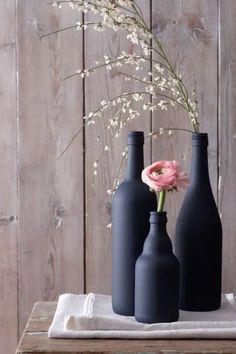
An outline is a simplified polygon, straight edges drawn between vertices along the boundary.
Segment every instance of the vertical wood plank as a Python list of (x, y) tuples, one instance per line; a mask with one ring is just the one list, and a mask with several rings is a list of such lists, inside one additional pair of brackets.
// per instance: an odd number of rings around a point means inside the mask
[(220, 209), (222, 217), (223, 229), (223, 285), (226, 292), (236, 292), (235, 274), (236, 264), (236, 244), (235, 237), (236, 223), (235, 216), (236, 194), (236, 163), (235, 159), (236, 143), (236, 101), (235, 97), (236, 87), (236, 62), (235, 58), (236, 48), (235, 40), (236, 22), (236, 4), (234, 0), (229, 1), (220, 1), (220, 35), (219, 48), (220, 52), (219, 61), (220, 66), (219, 81), (219, 129), (220, 127), (219, 144), (220, 157), (219, 162), (219, 174), (221, 177), (221, 182), (219, 186), (219, 195)]
[[(183, 79), (191, 93), (194, 88), (194, 82), (196, 77), (196, 88), (198, 93), (200, 132), (208, 132), (209, 136), (209, 165), (212, 187), (215, 197), (217, 197), (217, 0), (155, 0), (153, 3), (153, 26), (155, 31), (159, 37), (169, 57), (179, 72), (183, 74)], [(163, 135), (153, 141), (153, 160), (165, 159), (176, 160), (180, 162), (186, 171), (190, 172), (191, 150), (191, 134), (183, 132), (175, 132), (172, 136)], [(188, 117), (184, 110), (177, 108), (172, 111), (170, 107), (167, 112), (157, 111), (153, 117), (153, 130), (158, 130), (162, 127), (179, 127), (191, 130), (191, 125)], [(174, 237), (175, 223), (185, 193), (174, 193), (167, 196), (166, 209), (168, 212), (168, 227), (170, 236)]]
[(67, 80), (62, 82), (63, 78), (81, 66), (82, 60), (82, 36), (74, 30), (63, 32), (47, 37), (40, 41), (39, 36), (74, 24), (80, 19), (78, 11), (74, 12), (67, 6), (60, 9), (50, 6), (43, 0), (34, 1), (20, 0), (18, 4), (18, 31), (19, 97), (19, 137), (20, 143), (19, 152), (20, 168), (19, 172), (20, 210), (19, 229), (20, 233), (19, 248), (19, 287), (20, 331), (22, 331), (35, 300), (55, 300), (59, 294), (65, 292), (83, 292), (84, 287), (83, 280), (83, 161), (81, 156), (82, 146), (82, 139), (78, 139), (57, 162), (57, 158), (68, 143), (75, 132), (81, 124), (83, 95), (81, 83), (77, 80)]
[[(103, 118), (96, 122), (94, 128), (90, 126), (86, 128), (86, 140), (87, 146), (91, 145), (86, 152), (86, 245), (86, 292), (91, 291), (103, 293), (111, 293), (111, 230), (107, 228), (111, 221), (111, 198), (107, 195), (107, 191), (113, 187), (113, 182), (117, 174), (124, 149), (126, 145), (127, 135), (127, 130), (143, 130), (147, 134), (150, 128), (150, 114), (141, 111), (141, 116), (122, 129), (121, 134), (119, 138), (112, 138), (105, 127), (109, 119), (118, 114), (117, 107), (106, 111)], [(131, 92), (137, 87), (130, 83), (125, 83), (120, 73), (123, 70), (118, 68), (108, 72), (101, 70), (92, 74), (90, 78), (86, 80), (85, 101), (86, 114), (100, 106), (100, 102), (115, 97), (123, 92)], [(116, 57), (124, 50), (131, 53), (136, 52), (137, 54), (137, 49), (128, 42), (124, 33), (120, 33), (107, 30), (101, 34), (96, 32), (92, 29), (86, 30), (85, 53), (85, 63), (86, 67), (92, 67), (96, 60), (102, 60), (104, 55), (111, 57)], [(100, 162), (98, 168), (98, 174), (94, 179), (93, 172), (93, 163), (97, 158), (105, 145), (107, 145), (111, 148), (112, 152), (106, 152)], [(144, 15), (149, 22), (149, 11), (150, 13), (149, 1), (139, 2), (142, 7)], [(149, 163), (150, 149), (150, 145), (148, 142), (145, 147), (145, 156), (146, 164)], [(99, 134), (100, 140), (96, 144), (96, 139)], [(85, 20), (91, 20), (90, 14)], [(122, 171), (120, 180), (122, 181), (123, 177)]]
[(17, 158), (16, 154), (17, 148), (17, 128), (16, 81), (16, 9), (14, 0), (0, 2), (0, 20), (1, 24), (0, 39), (0, 114), (1, 124), (0, 157), (1, 164), (0, 175), (0, 183), (1, 187), (0, 196), (0, 326), (1, 330), (0, 339), (0, 353), (9, 354), (15, 352), (18, 328), (17, 317), (18, 310), (17, 301)]

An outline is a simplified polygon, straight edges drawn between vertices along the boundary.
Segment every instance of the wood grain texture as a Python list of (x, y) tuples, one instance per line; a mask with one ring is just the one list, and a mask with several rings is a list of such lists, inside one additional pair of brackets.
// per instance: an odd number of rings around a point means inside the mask
[(80, 81), (70, 79), (62, 82), (63, 78), (81, 66), (82, 58), (82, 36), (73, 30), (70, 34), (63, 32), (47, 37), (40, 41), (39, 36), (73, 24), (80, 18), (78, 12), (73, 12), (67, 6), (60, 10), (49, 5), (43, 0), (34, 1), (20, 0), (18, 4), (18, 54), (19, 76), (19, 136), (20, 144), (19, 153), (20, 167), (19, 174), (20, 210), (19, 229), (20, 233), (19, 248), (19, 315), (21, 332), (34, 302), (40, 299), (53, 300), (61, 293), (68, 292), (84, 292), (83, 271), (83, 162), (80, 154), (82, 150), (82, 138), (76, 141), (61, 159), (57, 161), (58, 157), (68, 143), (71, 137), (81, 124), (82, 108), (82, 89)]
[(10, 0), (0, 2), (0, 19), (1, 23), (0, 40), (0, 115), (1, 119), (0, 138), (0, 159), (1, 163), (0, 174), (0, 183), (1, 187), (0, 194), (0, 326), (1, 330), (0, 335), (0, 353), (3, 354), (13, 353), (15, 349), (18, 339), (18, 322), (17, 289), (17, 224), (18, 214), (17, 191), (17, 111), (16, 84), (16, 16), (15, 1)]
[[(84, 353), (107, 353), (111, 354), (122, 353), (164, 353), (181, 354), (185, 353), (198, 354), (204, 353), (205, 354), (212, 353), (231, 354), (236, 353), (236, 341), (232, 340), (190, 340), (144, 340), (92, 339), (53, 339), (47, 337), (46, 322), (48, 329), (55, 310), (55, 303), (46, 303), (39, 303), (35, 305), (31, 315), (25, 332), (17, 349), (16, 354), (24, 354), (28, 353), (37, 354), (39, 353), (44, 354), (66, 354), (71, 353), (75, 354)], [(32, 323), (36, 324), (32, 329)]]
[[(184, 82), (191, 93), (195, 87), (194, 82), (196, 77), (196, 88), (198, 92), (200, 131), (209, 133), (209, 167), (212, 187), (215, 197), (217, 197), (217, 22), (217, 6), (218, 2), (215, 0), (188, 0), (184, 1), (176, 0), (155, 0), (153, 3), (153, 17), (152, 21), (155, 32), (163, 43), (165, 50), (178, 72), (182, 73)], [(174, 132), (172, 136), (163, 135), (153, 141), (153, 148), (152, 153), (154, 161), (159, 159), (176, 160), (180, 162), (185, 170), (190, 172), (191, 154), (191, 134), (183, 132)], [(158, 130), (162, 127), (180, 127), (191, 130), (191, 125), (188, 117), (185, 111), (180, 107), (166, 112), (156, 111), (153, 117), (153, 131)], [(170, 236), (174, 237), (175, 222), (185, 193), (174, 193), (167, 196), (166, 209), (168, 212), (168, 228)]]
[[(111, 131), (104, 128), (110, 118), (117, 115), (122, 116), (118, 111), (118, 106), (105, 112), (104, 117), (97, 121), (94, 127), (89, 126), (86, 130), (86, 144), (89, 148), (86, 152), (86, 262), (86, 292), (111, 293), (111, 230), (106, 227), (111, 223), (111, 199), (107, 194), (107, 190), (111, 189), (115, 178), (116, 178), (123, 152), (126, 145), (127, 135), (127, 130), (143, 130), (147, 134), (150, 130), (150, 114), (141, 111), (141, 115), (138, 119), (133, 121), (122, 129), (120, 137), (116, 138), (112, 137)], [(90, 78), (86, 80), (85, 103), (86, 113), (97, 109), (103, 99), (107, 100), (117, 96), (123, 92), (131, 92), (139, 87), (124, 81), (121, 74), (125, 69), (116, 68), (109, 72), (101, 70), (92, 74)], [(101, 34), (88, 29), (85, 38), (85, 62), (87, 67), (93, 66), (96, 60), (102, 60), (104, 55), (115, 57), (121, 54), (122, 49), (131, 53), (137, 53), (137, 49), (127, 41), (126, 34), (122, 34), (112, 31), (106, 31)], [(97, 159), (105, 145), (109, 146), (112, 152), (105, 152), (99, 163), (97, 176), (93, 177), (93, 164)], [(144, 15), (149, 23), (149, 1), (144, 2), (140, 1)], [(145, 144), (145, 155), (146, 165), (150, 160), (150, 143)], [(120, 176), (120, 181), (123, 181), (123, 174), (124, 168)], [(101, 139), (96, 143), (97, 136)], [(86, 20), (91, 20), (91, 17), (87, 17)]]
[(51, 325), (56, 308), (57, 304), (57, 302), (36, 302), (34, 306), (24, 331), (29, 333), (32, 332), (47, 332), (50, 325)]
[(220, 211), (222, 216), (223, 230), (223, 278), (225, 291), (229, 292), (236, 291), (235, 273), (236, 265), (236, 244), (235, 239), (236, 221), (235, 216), (236, 194), (236, 162), (235, 158), (236, 144), (236, 99), (235, 95), (236, 91), (236, 62), (235, 57), (236, 47), (235, 42), (236, 20), (236, 5), (235, 1), (220, 1), (220, 27), (219, 54), (220, 67), (219, 86), (219, 109), (220, 119), (219, 124), (220, 130), (219, 153), (219, 174), (221, 177), (221, 182), (219, 185), (219, 191)]

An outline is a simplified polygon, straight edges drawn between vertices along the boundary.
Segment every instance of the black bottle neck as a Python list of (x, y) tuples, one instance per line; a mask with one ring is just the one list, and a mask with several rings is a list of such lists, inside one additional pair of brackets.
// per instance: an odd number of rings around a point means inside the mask
[(144, 254), (161, 253), (172, 253), (172, 245), (169, 237), (167, 233), (166, 228), (167, 221), (166, 212), (151, 212), (150, 215), (150, 228), (148, 236), (144, 244)]
[(167, 220), (166, 212), (154, 212), (154, 211), (150, 213), (150, 220), (149, 218), (150, 224), (150, 233), (154, 232), (153, 233), (155, 234), (157, 232), (166, 232), (166, 228)]
[(144, 146), (144, 136), (143, 132), (129, 132), (128, 135), (128, 156), (125, 179), (128, 180), (141, 180), (141, 174), (144, 167), (143, 144)]
[(204, 184), (210, 184), (208, 165), (208, 150), (207, 152), (208, 144), (208, 137), (206, 133), (200, 133), (196, 134), (193, 134), (192, 139), (192, 153), (191, 174), (191, 185), (199, 184), (203, 185)]

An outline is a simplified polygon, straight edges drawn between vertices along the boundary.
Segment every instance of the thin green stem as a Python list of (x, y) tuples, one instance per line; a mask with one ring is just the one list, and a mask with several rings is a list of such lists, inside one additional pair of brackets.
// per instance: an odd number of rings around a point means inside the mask
[(163, 58), (167, 65), (174, 78), (178, 80), (178, 86), (181, 92), (183, 97), (183, 101), (185, 102), (186, 106), (186, 110), (189, 114), (191, 112), (194, 116), (194, 120), (191, 119), (191, 123), (195, 132), (199, 132), (199, 124), (196, 117), (195, 113), (189, 103), (188, 98), (189, 100), (187, 88), (186, 87), (182, 81), (176, 73), (174, 68), (168, 59), (163, 48), (163, 47), (155, 33), (149, 28), (143, 18), (143, 15), (142, 18), (135, 7), (138, 4), (134, 1), (135, 6), (133, 6), (134, 10), (135, 10), (137, 15), (140, 19), (142, 22), (141, 26), (142, 26), (144, 30), (149, 32), (161, 53), (160, 52), (160, 56)]
[(143, 21), (143, 14), (141, 9), (139, 5), (134, 1), (134, 2), (132, 6), (135, 11), (135, 12)]
[(40, 40), (51, 35), (52, 35), (65, 31), (72, 29), (78, 28), (77, 27), (77, 25), (72, 25), (74, 26), (70, 26), (63, 28), (47, 33), (40, 36), (39, 35)]
[[(157, 84), (153, 81), (145, 81), (136, 77), (132, 75), (130, 75), (126, 73), (120, 72), (120, 74), (131, 78), (136, 81), (144, 84), (145, 85), (153, 85), (153, 86), (158, 88), (162, 88), (169, 92), (173, 95), (173, 92), (168, 88), (162, 85), (159, 85)], [(160, 93), (156, 93), (152, 94), (154, 97), (161, 96), (167, 98), (168, 98), (184, 108), (187, 111), (186, 107), (180, 102), (175, 98), (172, 96), (165, 95)]]
[[(76, 139), (78, 136), (82, 131), (88, 124), (89, 123), (85, 123), (75, 132), (71, 139), (67, 144), (64, 149), (57, 158), (58, 161), (65, 153), (70, 147)], [(109, 123), (105, 125), (104, 129), (102, 129), (98, 135), (99, 137), (103, 131), (103, 130), (107, 129), (110, 124), (111, 123)], [(82, 154), (89, 148), (93, 146), (94, 146), (94, 144), (90, 144), (90, 145), (85, 148), (87, 149), (83, 149), (81, 153)], [(115, 114), (119, 114), (120, 113), (122, 109), (121, 109)]]
[[(111, 59), (109, 62), (105, 63), (101, 63), (93, 67), (87, 68), (86, 70), (90, 73), (91, 73), (96, 70), (103, 68), (103, 67), (112, 66), (113, 64), (120, 63), (129, 59), (129, 57), (122, 57), (124, 58)], [(76, 76), (81, 75), (82, 72), (83, 74), (83, 71), (79, 72), (76, 72), (67, 76), (62, 79), (62, 81), (69, 79)], [(140, 56), (134, 56), (135, 60), (136, 58), (137, 60), (143, 58)], [(125, 64), (127, 64), (126, 62)]]
[[(90, 67), (86, 69), (89, 73), (93, 73), (94, 71), (110, 65), (114, 65), (114, 64), (123, 62), (128, 65), (130, 63), (126, 63), (125, 60), (126, 62), (129, 58), (130, 57), (126, 57), (122, 58), (112, 59), (108, 62), (110, 63), (101, 63), (93, 67)], [(76, 72), (74, 73), (69, 75), (63, 78), (62, 81), (69, 79), (76, 76), (80, 76), (82, 72)], [(137, 60), (142, 59), (143, 59), (146, 61), (150, 61), (150, 58), (141, 55), (137, 55), (132, 57)], [(167, 70), (169, 70), (167, 66), (159, 61), (153, 59), (152, 61), (159, 64), (164, 68)], [(45, 37), (53, 33), (49, 33), (44, 35), (41, 38)], [(143, 69), (149, 69), (146, 67), (142, 66)], [(158, 73), (157, 71), (153, 70), (153, 72)], [(130, 77), (132, 77), (131, 74)]]
[[(40, 36), (39, 38), (42, 39), (49, 36), (65, 31), (72, 29), (78, 28), (78, 24), (75, 25), (62, 28), (59, 29), (51, 32), (46, 33)], [(98, 25), (102, 23), (100, 21), (96, 21), (94, 22), (87, 22), (83, 24), (81, 24), (81, 28), (80, 30), (84, 29), (85, 31), (86, 27), (87, 26), (94, 25)]]
[[(169, 127), (165, 128), (162, 128), (162, 132), (177, 131), (181, 131), (193, 134), (194, 132), (194, 131), (183, 128), (176, 128)], [(158, 135), (159, 134), (160, 136), (161, 132), (159, 131), (155, 131), (153, 132), (152, 132), (146, 137), (145, 138), (151, 137), (155, 135)]]
[(166, 194), (166, 190), (163, 190), (159, 192), (158, 205), (157, 213), (158, 212), (162, 212), (164, 207), (165, 200)]

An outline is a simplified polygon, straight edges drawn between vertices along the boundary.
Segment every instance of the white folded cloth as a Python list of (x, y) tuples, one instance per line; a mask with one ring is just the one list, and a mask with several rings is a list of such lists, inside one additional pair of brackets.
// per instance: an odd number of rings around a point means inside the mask
[(134, 317), (117, 315), (113, 312), (111, 302), (111, 296), (91, 293), (87, 295), (65, 294), (60, 296), (55, 314), (51, 325), (48, 332), (48, 337), (61, 338), (128, 338), (147, 339), (170, 338), (232, 338), (236, 339), (236, 297), (232, 294), (222, 294), (222, 304), (219, 310), (207, 312), (194, 312), (180, 311), (179, 322), (165, 323), (145, 324), (137, 322)]

